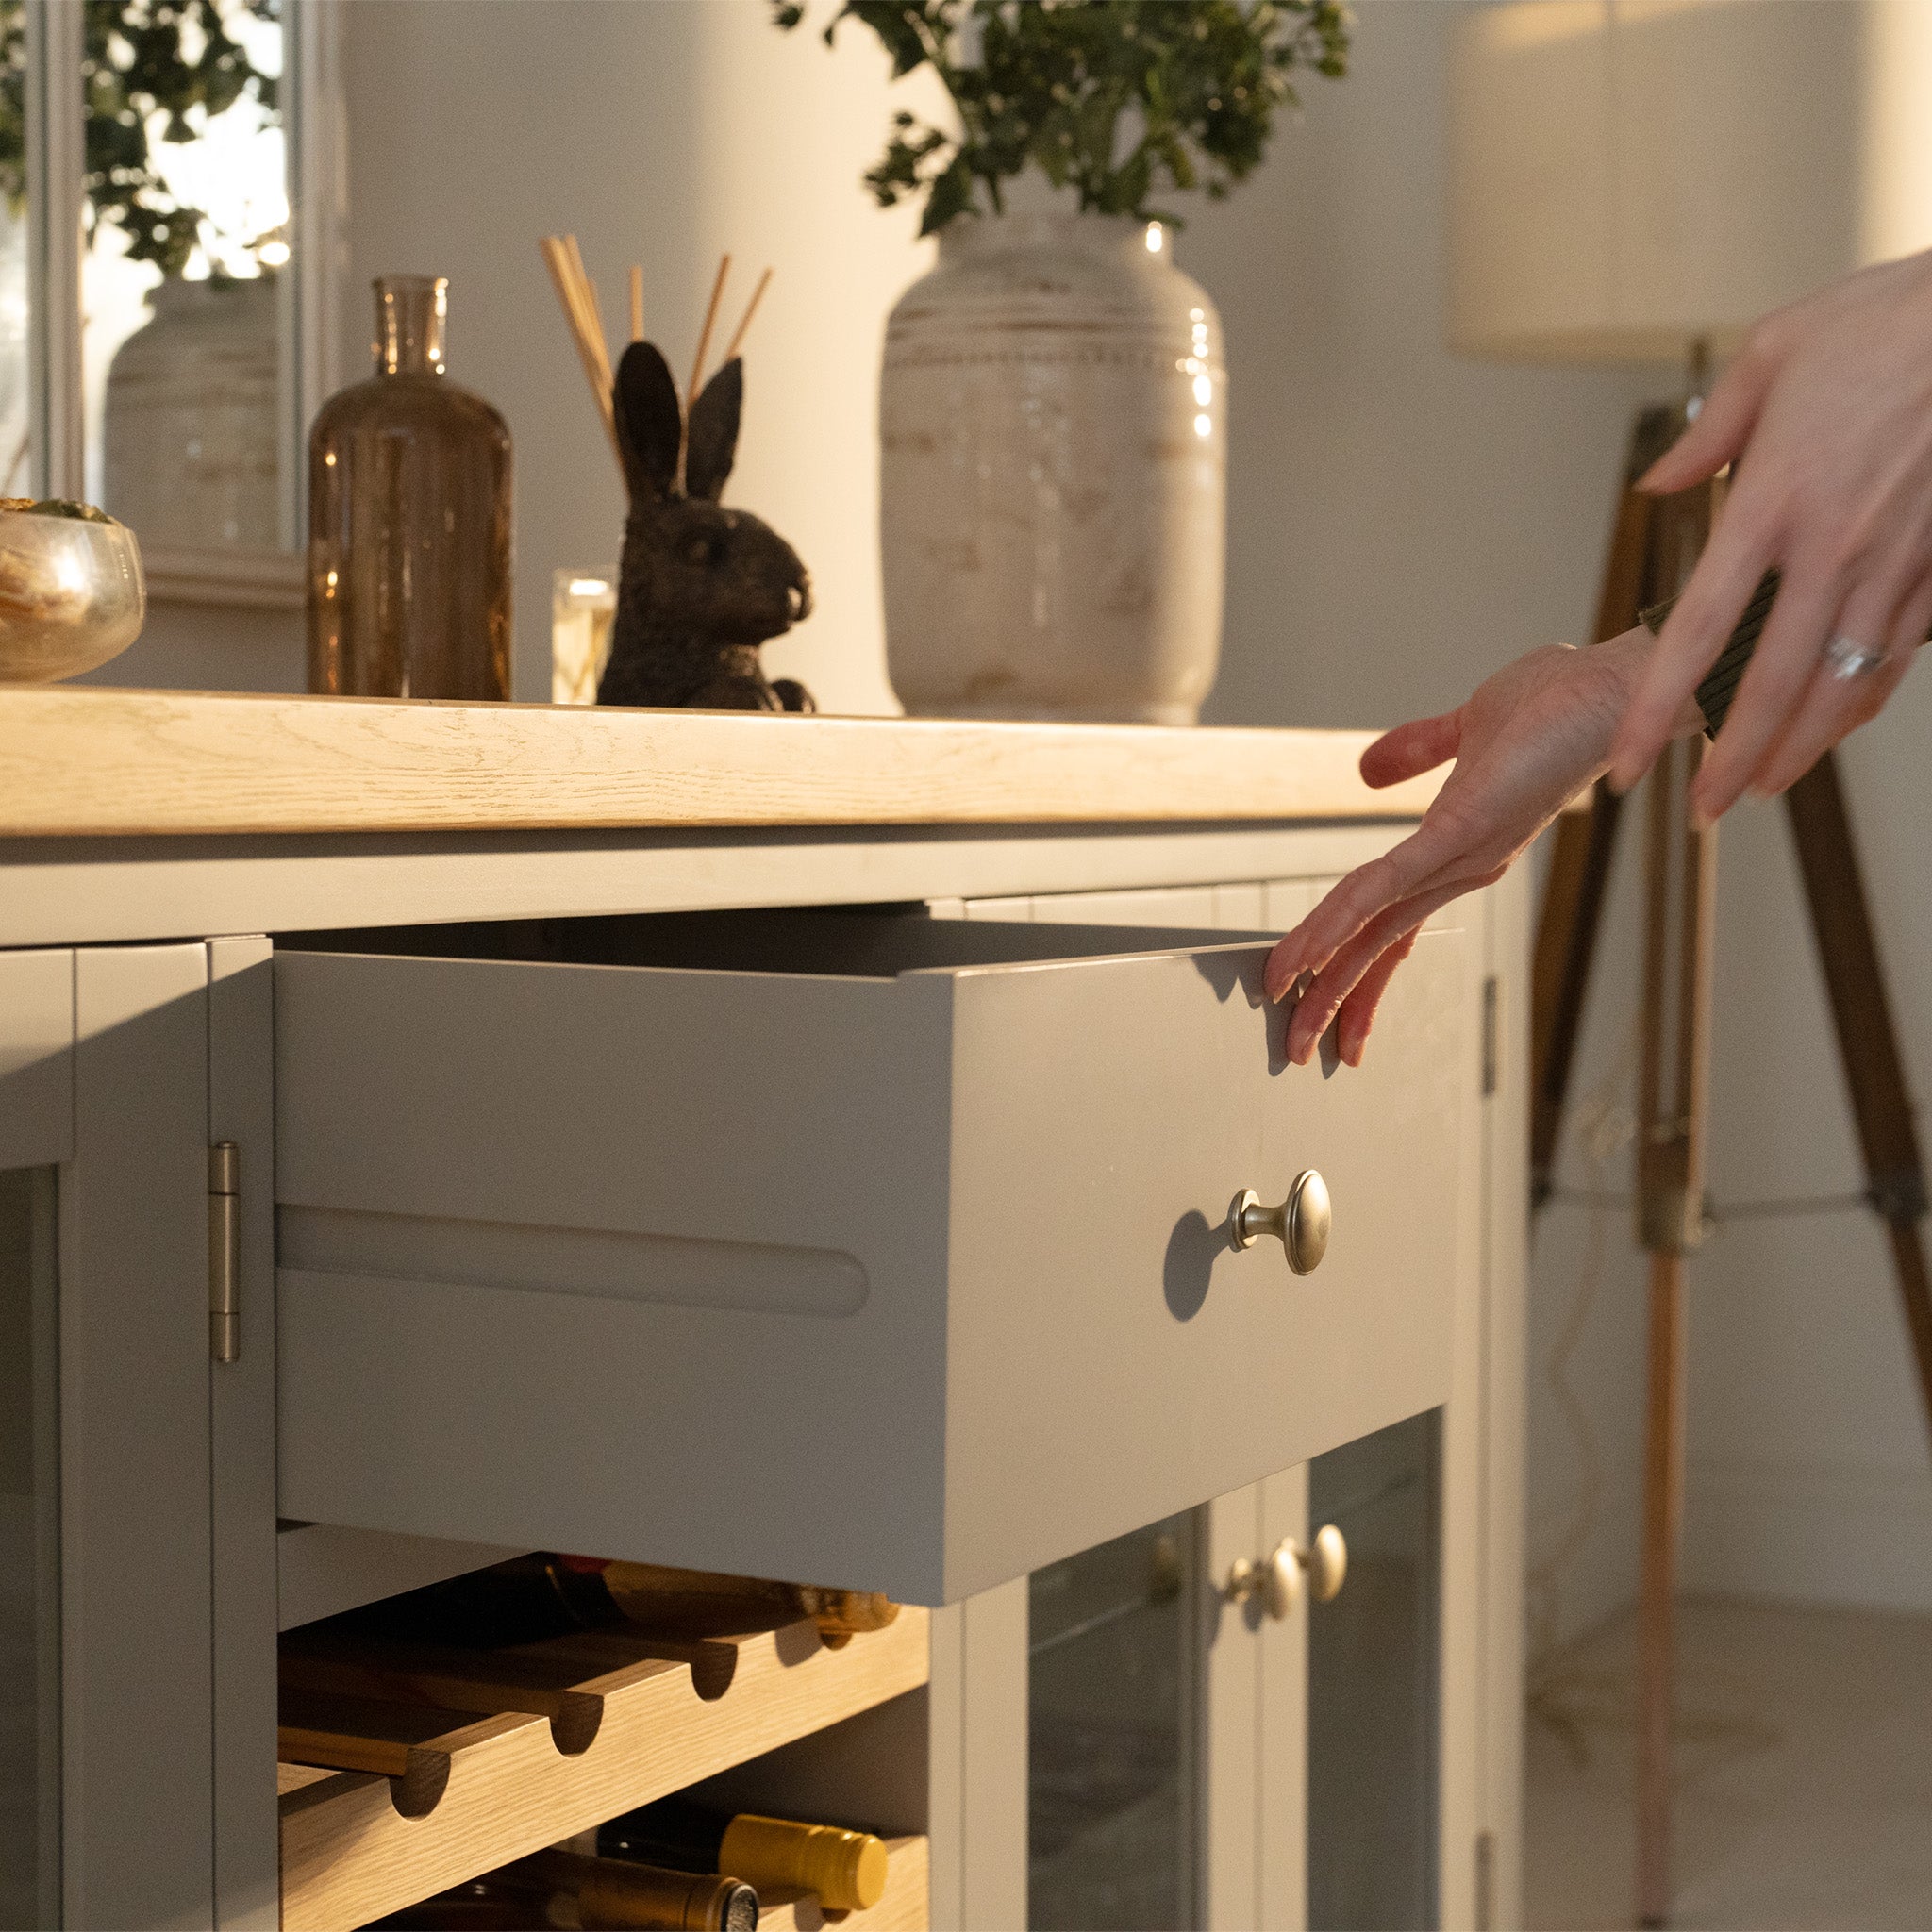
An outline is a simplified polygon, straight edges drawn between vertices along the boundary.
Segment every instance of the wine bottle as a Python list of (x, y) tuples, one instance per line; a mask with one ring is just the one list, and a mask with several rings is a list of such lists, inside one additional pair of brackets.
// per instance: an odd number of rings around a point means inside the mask
[(484, 1647), (518, 1644), (580, 1630), (639, 1625), (656, 1634), (694, 1639), (774, 1628), (806, 1618), (813, 1619), (825, 1644), (838, 1648), (858, 1633), (883, 1628), (897, 1616), (898, 1606), (883, 1595), (539, 1551), (370, 1606), (338, 1620), (343, 1627), (373, 1636)]
[(695, 1635), (723, 1635), (809, 1618), (817, 1624), (822, 1640), (835, 1647), (856, 1636), (887, 1627), (897, 1616), (899, 1606), (881, 1593), (773, 1581), (632, 1562), (569, 1557), (560, 1560), (578, 1567), (594, 1563), (613, 1604), (633, 1622), (678, 1628)]
[(370, 1932), (543, 1932), (553, 1924), (574, 1923), (588, 1932), (756, 1932), (760, 1908), (756, 1890), (736, 1877), (660, 1869), (621, 1860), (556, 1850), (542, 1852), (385, 1917)]
[(541, 1904), (521, 1889), (506, 1889), (488, 1877), (472, 1881), (401, 1908), (369, 1924), (364, 1932), (547, 1932), (548, 1920)]
[(759, 1815), (719, 1811), (675, 1796), (649, 1804), (599, 1827), (596, 1848), (601, 1856), (691, 1872), (730, 1873), (762, 1891), (780, 1888), (814, 1891), (825, 1911), (866, 1909), (877, 1904), (887, 1885), (888, 1855), (882, 1839), (868, 1833)]

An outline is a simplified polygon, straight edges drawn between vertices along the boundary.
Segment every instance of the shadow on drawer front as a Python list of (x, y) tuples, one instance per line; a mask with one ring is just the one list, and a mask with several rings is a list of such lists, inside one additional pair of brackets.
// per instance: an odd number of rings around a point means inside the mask
[[(1260, 996), (1265, 942), (1224, 934), (944, 921), (876, 911), (658, 916), (300, 936), (276, 953), (281, 1511), (303, 1520), (851, 1584), (929, 1604), (959, 1598), (1248, 1482), (1443, 1399), (1460, 1141), (1474, 1069), (1464, 934), (1429, 932), (1396, 985), (1362, 1073), (1282, 1065), (1283, 1014)], [(1276, 1204), (1304, 1168), (1321, 1170), (1335, 1206), (1329, 1254), (1307, 1279), (1290, 1274), (1279, 1241), (1233, 1250), (1228, 1205), (1242, 1189)]]

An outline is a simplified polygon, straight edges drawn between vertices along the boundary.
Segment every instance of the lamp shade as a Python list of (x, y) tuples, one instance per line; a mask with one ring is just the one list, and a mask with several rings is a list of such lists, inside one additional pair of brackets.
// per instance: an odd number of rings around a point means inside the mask
[(1459, 21), (1451, 69), (1448, 332), (1455, 349), (1514, 358), (1580, 361), (1681, 359), (1694, 340), (1726, 348), (1759, 316), (1855, 268), (1932, 244), (1932, 7), (1924, 0), (1507, 0), (1473, 8)]

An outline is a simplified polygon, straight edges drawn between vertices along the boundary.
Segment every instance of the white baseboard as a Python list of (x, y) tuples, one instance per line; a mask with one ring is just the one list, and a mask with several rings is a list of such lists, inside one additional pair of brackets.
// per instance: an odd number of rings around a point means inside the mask
[(1686, 1591), (1890, 1609), (1932, 1610), (1932, 1474), (1873, 1468), (1827, 1468), (1712, 1458), (1692, 1460), (1689, 1470), (1681, 1584)]

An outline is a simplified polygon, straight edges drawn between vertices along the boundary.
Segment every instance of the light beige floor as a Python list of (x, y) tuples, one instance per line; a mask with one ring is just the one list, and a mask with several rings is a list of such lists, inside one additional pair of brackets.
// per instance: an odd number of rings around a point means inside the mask
[[(1678, 1706), (1674, 1926), (1689, 1928), (1848, 1928), (1848, 1932), (1932, 1929), (1932, 1617), (1695, 1601), (1683, 1605)], [(1535, 1932), (1607, 1932), (1632, 1924), (1632, 1622), (1626, 1617), (1578, 1645), (1540, 1676), (1532, 1693), (1526, 1760), (1525, 1918)]]

